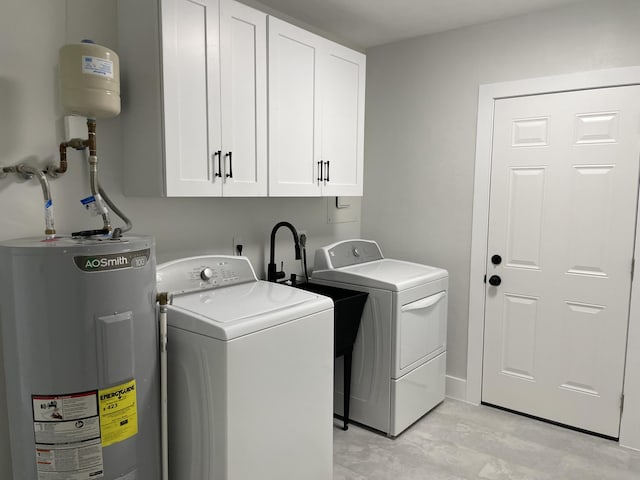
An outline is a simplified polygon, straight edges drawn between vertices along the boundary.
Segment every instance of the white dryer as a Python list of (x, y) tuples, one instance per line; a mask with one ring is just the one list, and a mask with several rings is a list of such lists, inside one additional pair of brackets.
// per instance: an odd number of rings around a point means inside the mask
[[(350, 416), (352, 420), (381, 431), (393, 437), (398, 435), (441, 402), (445, 394), (447, 306), (448, 272), (443, 269), (404, 261), (384, 258), (376, 241), (354, 239), (336, 243), (316, 250), (312, 282), (369, 292), (363, 313), (360, 328), (353, 352)], [(341, 414), (343, 404), (342, 365), (339, 358), (336, 362), (334, 394), (334, 409)]]
[(157, 287), (159, 292), (169, 292), (171, 299), (168, 309), (168, 394), (170, 478), (198, 480), (300, 480), (332, 480), (332, 448), (333, 322), (333, 302), (328, 298), (282, 285), (258, 280), (248, 258), (226, 256), (202, 256), (183, 259), (159, 265), (157, 269)]

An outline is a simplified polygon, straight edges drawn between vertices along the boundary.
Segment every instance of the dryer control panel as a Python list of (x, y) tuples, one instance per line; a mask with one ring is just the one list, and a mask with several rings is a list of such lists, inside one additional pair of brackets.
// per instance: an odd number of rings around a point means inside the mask
[(181, 259), (158, 265), (156, 276), (158, 292), (167, 292), (173, 295), (201, 290), (220, 288), (243, 283), (258, 281), (252, 266), (247, 258), (238, 256), (209, 255)]
[(314, 270), (321, 270), (338, 268), (379, 260), (384, 258), (378, 245), (375, 241), (358, 239), (353, 239), (340, 242), (321, 248), (316, 251), (314, 262)]

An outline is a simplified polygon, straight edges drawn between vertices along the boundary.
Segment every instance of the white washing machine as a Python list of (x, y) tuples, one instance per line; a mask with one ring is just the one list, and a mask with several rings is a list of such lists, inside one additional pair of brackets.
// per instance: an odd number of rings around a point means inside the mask
[[(394, 438), (441, 402), (445, 395), (448, 271), (439, 268), (398, 260), (384, 258), (378, 245), (375, 241), (355, 239), (339, 242), (316, 250), (312, 282), (369, 292), (363, 313), (360, 328), (353, 351), (350, 414), (352, 420), (381, 431)], [(341, 414), (343, 402), (342, 375), (342, 359), (337, 359), (334, 392), (334, 410)]]
[(328, 298), (282, 285), (258, 280), (248, 258), (227, 256), (203, 256), (183, 259), (159, 265), (157, 269), (157, 287), (159, 292), (171, 292), (168, 310), (168, 376), (169, 460), (170, 478), (197, 480), (332, 480), (333, 302)]

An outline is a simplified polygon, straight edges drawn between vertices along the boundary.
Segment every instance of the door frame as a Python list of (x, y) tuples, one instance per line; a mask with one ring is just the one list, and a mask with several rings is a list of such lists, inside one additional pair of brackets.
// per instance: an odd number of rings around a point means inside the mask
[[(471, 404), (481, 404), (483, 356), (485, 296), (485, 284), (483, 280), (486, 270), (489, 211), (489, 202), (494, 112), (495, 101), (503, 98), (622, 86), (640, 85), (640, 66), (610, 69), (481, 85), (479, 87), (474, 184), (470, 272), (466, 399)], [(625, 408), (622, 415), (619, 444), (640, 450), (640, 282), (632, 281), (626, 360), (623, 391), (625, 396)], [(640, 240), (640, 209), (636, 218), (636, 238)], [(634, 258), (640, 258), (640, 241), (636, 241), (634, 251)]]

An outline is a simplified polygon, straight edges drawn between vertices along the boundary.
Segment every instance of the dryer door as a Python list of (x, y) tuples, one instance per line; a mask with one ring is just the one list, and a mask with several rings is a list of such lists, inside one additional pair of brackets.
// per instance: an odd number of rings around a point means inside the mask
[(447, 291), (443, 290), (403, 305), (399, 309), (396, 326), (397, 330), (395, 365), (393, 378), (399, 378), (415, 368), (446, 350)]

